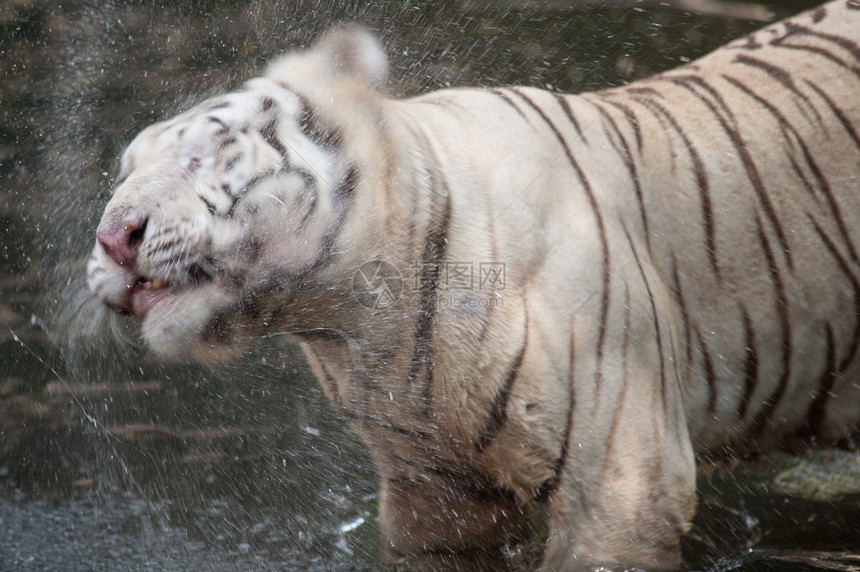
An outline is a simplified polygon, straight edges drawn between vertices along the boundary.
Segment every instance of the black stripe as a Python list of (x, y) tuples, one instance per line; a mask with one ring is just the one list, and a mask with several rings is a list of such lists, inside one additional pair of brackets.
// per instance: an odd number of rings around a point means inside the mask
[(231, 218), (234, 214), (237, 207), (241, 199), (261, 180), (273, 175), (273, 171), (270, 171), (261, 173), (254, 176), (234, 195), (230, 197), (232, 202), (229, 208), (225, 214), (225, 218)]
[(716, 232), (709, 182), (704, 164), (696, 147), (687, 135), (677, 120), (666, 107), (651, 97), (655, 92), (649, 88), (651, 93), (637, 92), (636, 100), (640, 102), (660, 119), (665, 119), (679, 135), (688, 151), (692, 163), (701, 205), (701, 217), (705, 231), (706, 251), (710, 265), (718, 283), (721, 283), (721, 272), (717, 253)]
[[(803, 138), (794, 128), (785, 116), (766, 100), (755, 93), (739, 81), (726, 77), (726, 79), (758, 102), (774, 115), (780, 123), (784, 131), (792, 134), (803, 155), (807, 165), (814, 176), (828, 203), (844, 240), (851, 251), (851, 255), (855, 262), (859, 261), (844, 221), (838, 204), (828, 181), (809, 149)], [(795, 173), (801, 180), (807, 190), (817, 201), (818, 197), (813, 193), (813, 188), (791, 155), (788, 156)]]
[(312, 142), (333, 152), (338, 151), (342, 144), (343, 137), (340, 131), (336, 127), (325, 125), (308, 98), (302, 93), (296, 90), (290, 85), (283, 81), (276, 81), (281, 88), (297, 97), (299, 101), (301, 110), (297, 121), (300, 129)]
[(808, 215), (810, 221), (824, 244), (837, 263), (844, 276), (848, 279), (852, 286), (854, 298), (854, 313), (855, 321), (854, 330), (851, 339), (850, 352), (840, 361), (838, 369), (841, 372), (848, 364), (852, 362), (860, 347), (860, 279), (853, 273), (844, 257), (840, 253), (835, 244), (814, 219), (811, 215)]
[(738, 416), (741, 420), (745, 419), (753, 395), (758, 385), (758, 374), (759, 368), (757, 343), (751, 320), (747, 310), (745, 306), (741, 305), (741, 309), (744, 326), (744, 334), (746, 357), (744, 364), (744, 391), (738, 409)]
[[(856, 262), (860, 262), (859, 258), (848, 233), (847, 227), (842, 217), (840, 208), (833, 193), (828, 180), (818, 165), (804, 140), (784, 115), (770, 103), (739, 81), (727, 76), (722, 76), (728, 81), (762, 105), (775, 116), (782, 127), (784, 132), (787, 131), (793, 135), (799, 147), (810, 170), (814, 176), (830, 207), (844, 241), (849, 248), (852, 258)], [(796, 164), (793, 157), (789, 156), (795, 171), (801, 179), (805, 183), (807, 190), (812, 190), (808, 182)]]
[(316, 185), (312, 184), (313, 185), (306, 185), (304, 190), (302, 192), (296, 199), (296, 201), (307, 202), (307, 207), (298, 224), (296, 230), (300, 231), (304, 229), (310, 219), (316, 211), (319, 201), (319, 194)]
[(739, 79), (725, 74), (720, 74), (722, 78), (747, 95), (764, 107), (774, 116), (784, 132), (788, 131), (797, 138), (801, 140), (801, 137), (788, 119), (780, 110), (755, 92)]
[(757, 217), (758, 234), (762, 249), (767, 261), (767, 266), (776, 297), (775, 306), (779, 320), (782, 338), (783, 370), (776, 388), (768, 398), (764, 400), (762, 407), (749, 428), (747, 438), (752, 441), (764, 433), (788, 387), (791, 373), (791, 362), (793, 350), (791, 336), (791, 328), (789, 316), (788, 301), (778, 267), (769, 242), (762, 226), (760, 218)]
[(308, 267), (298, 272), (299, 276), (306, 277), (331, 259), (334, 255), (333, 249), (335, 240), (341, 229), (348, 214), (354, 203), (355, 191), (359, 182), (360, 178), (357, 168), (352, 166), (337, 186), (332, 191), (333, 203), (337, 209), (336, 219), (322, 239), (316, 258)]
[(712, 101), (700, 94), (693, 86), (694, 84), (710, 94), (720, 105), (726, 115), (735, 123), (733, 115), (718, 92), (699, 76), (684, 76), (682, 77), (669, 77), (668, 80), (677, 85), (686, 89), (703, 103), (712, 113), (728, 136), (737, 151), (747, 173), (748, 177), (768, 219), (774, 228), (781, 249), (786, 259), (789, 269), (793, 269), (793, 263), (790, 248), (784, 230), (769, 196), (753, 159), (737, 128), (730, 125), (724, 116), (718, 110)]
[(804, 425), (799, 432), (799, 436), (806, 441), (813, 442), (819, 432), (826, 415), (826, 405), (829, 399), (838, 374), (836, 366), (836, 352), (833, 329), (830, 324), (826, 324), (826, 349), (827, 360), (817, 385), (818, 387), (816, 395), (807, 411)]
[(554, 96), (574, 128), (580, 140), (585, 141), (584, 137), (584, 133), (573, 113), (568, 100), (567, 96), (557, 93), (553, 93)]
[(832, 112), (837, 118), (846, 130), (857, 148), (860, 150), (860, 138), (857, 131), (851, 121), (841, 108), (828, 96), (826, 92), (822, 90), (816, 85), (808, 80), (804, 80), (806, 84), (814, 90), (828, 105)]
[[(686, 89), (699, 100), (706, 104), (713, 114), (724, 120), (723, 115), (729, 119), (733, 124), (737, 125), (737, 121), (732, 110), (726, 103), (721, 93), (711, 85), (707, 79), (701, 76), (693, 75), (683, 75), (679, 76), (662, 76), (672, 83)], [(697, 87), (708, 94), (713, 100), (708, 99), (698, 92), (693, 86)], [(719, 113), (714, 102), (718, 105), (723, 113)]]
[(609, 125), (619, 141), (621, 146), (620, 153), (626, 167), (630, 173), (633, 182), (634, 190), (639, 210), (642, 227), (646, 245), (649, 255), (652, 253), (651, 246), (648, 219), (639, 176), (638, 171), (629, 146), (619, 129), (614, 119), (594, 101), (594, 105), (601, 111), (603, 118), (607, 120)]
[[(860, 61), (860, 45), (846, 37), (814, 30), (790, 21), (785, 23), (787, 32), (783, 38), (778, 41), (782, 41), (793, 35), (808, 35), (831, 42), (851, 54), (855, 61)], [(777, 40), (771, 43), (777, 44)]]
[(637, 145), (637, 150), (641, 152), (643, 141), (638, 119), (632, 109), (626, 104), (609, 97), (608, 98), (606, 93), (602, 93), (602, 101), (620, 110), (625, 116), (634, 133)]
[[(449, 189), (446, 181), (436, 167), (439, 163), (431, 143), (420, 129), (411, 131), (422, 147), (427, 158), (427, 176), (429, 180), (429, 220), (421, 249), (421, 270), (419, 275), (418, 292), (419, 296), (412, 355), (406, 375), (406, 383), (410, 385), (417, 384), (423, 369), (423, 385), (420, 389), (421, 408), (418, 414), (428, 418), (432, 409), (432, 396), (434, 387), (432, 333), (433, 324), (438, 307), (438, 291), (442, 266), (447, 248), (447, 235), (451, 214), (451, 202)], [(440, 211), (438, 197), (444, 197), (444, 204)], [(413, 210), (421, 208), (413, 203)], [(414, 224), (409, 236), (414, 235)]]
[(276, 83), (285, 91), (289, 92), (298, 98), (301, 109), (298, 119), (299, 129), (312, 141), (316, 144), (330, 151), (336, 152), (341, 146), (343, 142), (343, 136), (340, 131), (335, 127), (325, 125), (308, 98), (302, 93), (296, 90), (290, 85), (282, 80)]
[(649, 299), (652, 315), (653, 325), (655, 329), (657, 348), (660, 364), (660, 374), (661, 396), (663, 404), (667, 403), (667, 392), (666, 381), (665, 358), (663, 348), (662, 336), (655, 301), (652, 290), (634, 243), (627, 227), (622, 220), (622, 225), (630, 247), (638, 268)]
[[(490, 242), (491, 248), (490, 259), (495, 265), (499, 260), (497, 242), (497, 231), (495, 223), (497, 217), (494, 213), (492, 207), (492, 202), (488, 199), (485, 204), (487, 209), (487, 220), (492, 221), (489, 225), (488, 230), (490, 237)], [(493, 315), (496, 309), (496, 304), (488, 304), (488, 306), (480, 316), (480, 318), (483, 322), (480, 333), (478, 338), (479, 344), (483, 345), (486, 341), (486, 337), (490, 331), (490, 327), (493, 322)], [(497, 294), (494, 288), (492, 294)], [(479, 263), (479, 272), (481, 272), (481, 267)], [(480, 288), (483, 291), (483, 282)]]
[(806, 145), (802, 143), (801, 147), (806, 161), (826, 199), (838, 229), (851, 256), (854, 261), (860, 263), (860, 259), (854, 246), (848, 231), (847, 226), (841, 214), (841, 210), (827, 178), (813, 158)]
[(680, 276), (677, 265), (677, 261), (673, 252), (671, 256), (672, 262), (672, 271), (674, 286), (674, 291), (680, 310), (685, 332), (686, 363), (689, 368), (692, 364), (692, 335), (693, 327), (690, 321), (689, 313), (680, 280)]
[[(429, 283), (433, 285), (432, 296), (432, 307), (422, 315), (427, 317), (425, 323), (431, 329), (437, 308), (437, 292), (435, 288), (439, 281), (439, 272), (444, 260), (448, 242), (447, 237), (451, 214), (451, 204), (450, 193), (446, 183), (442, 180), (443, 193), (445, 201), (440, 220), (436, 226), (436, 230), (432, 230), (428, 236), (429, 256), (428, 260), (433, 260), (428, 265), (435, 269), (436, 275)], [(424, 403), (424, 416), (429, 416), (431, 412), (432, 395), (434, 383), (433, 373), (432, 334), (428, 332), (427, 340), (428, 344), (428, 360), (422, 396)]]
[[(168, 260), (175, 264), (178, 262), (172, 248), (180, 245), (184, 245), (185, 241), (185, 237), (173, 236), (165, 231), (160, 233), (154, 233), (148, 237), (146, 245), (151, 245), (158, 249), (148, 253), (152, 258), (162, 260), (160, 261)], [(165, 239), (165, 235), (172, 238)]]
[(286, 148), (280, 140), (277, 134), (277, 129), (278, 121), (276, 117), (271, 117), (259, 132), (263, 139), (272, 147), (276, 150), (283, 160), (285, 165), (288, 163), (288, 152)]
[(716, 375), (712, 359), (704, 340), (700, 332), (698, 332), (698, 343), (703, 360), (703, 364), (705, 372), (705, 377), (709, 391), (709, 395), (707, 407), (707, 411), (709, 415), (713, 415), (716, 411), (717, 401), (717, 383)]
[(236, 135), (228, 135), (223, 137), (218, 141), (218, 145), (219, 149), (223, 152), (223, 150), (230, 146), (234, 145), (237, 141)]
[[(434, 202), (431, 202), (430, 222), (425, 237), (422, 255), (422, 266), (419, 284), (419, 305), (413, 344), (413, 353), (407, 373), (407, 383), (411, 384), (418, 381), (420, 372), (424, 372), (424, 383), (421, 394), (423, 404), (421, 413), (425, 416), (430, 416), (433, 386), (433, 362), (432, 331), (434, 319), (438, 308), (438, 292), (441, 270), (447, 247), (447, 236), (451, 213), (450, 193), (446, 183), (434, 168), (431, 172), (431, 185)], [(436, 200), (440, 197), (445, 197), (441, 210), (437, 206)]]
[[(403, 436), (415, 439), (425, 440), (431, 438), (428, 432), (404, 428), (374, 417), (353, 410), (347, 407), (340, 398), (338, 381), (327, 368), (324, 361), (310, 348), (305, 345), (304, 350), (312, 356), (315, 361), (319, 364), (323, 374), (323, 380), (326, 384), (332, 396), (331, 401), (337, 412), (348, 421), (363, 425), (372, 425), (378, 428), (384, 429)], [(336, 333), (332, 330), (326, 330), (326, 339), (342, 339), (341, 335)], [(301, 337), (313, 337), (304, 335)]]
[(225, 161), (224, 167), (224, 171), (229, 171), (233, 169), (238, 163), (241, 158), (241, 154), (236, 154)]
[(804, 188), (810, 196), (812, 198), (820, 205), (820, 198), (815, 191), (814, 187), (793, 156), (789, 153), (788, 157), (790, 164), (795, 175), (801, 182)]
[[(860, 263), (860, 258), (849, 233), (848, 234), (847, 226), (841, 216), (840, 211), (826, 178), (821, 170), (816, 165), (814, 173), (826, 195), (844, 243), (849, 250), (851, 257), (856, 263)], [(860, 151), (860, 136), (853, 125), (850, 120), (838, 105), (822, 90), (817, 86), (807, 80), (806, 83), (824, 100), (850, 136), (856, 148)], [(808, 151), (804, 148), (805, 154), (809, 155)]]
[[(469, 467), (460, 465), (448, 466), (452, 461), (446, 460), (437, 465), (421, 464), (387, 451), (383, 453), (395, 462), (402, 464), (423, 474), (443, 479), (446, 483), (442, 485), (429, 485), (455, 495), (461, 495), (472, 500), (491, 504), (506, 503), (517, 503), (517, 497), (515, 492), (503, 486), (499, 486), (493, 479)], [(410, 487), (416, 487), (423, 488), (428, 486), (427, 480), (408, 475), (397, 477), (390, 477), (386, 480), (393, 486), (402, 489)]]
[(203, 196), (201, 195), (200, 197), (201, 201), (205, 204), (209, 213), (213, 215), (216, 214), (217, 210), (214, 204), (212, 203)]
[(301, 108), (301, 113), (298, 123), (302, 132), (316, 144), (324, 148), (334, 152), (340, 149), (342, 145), (343, 137), (341, 132), (337, 128), (326, 126), (306, 97), (300, 94), (296, 93), (300, 100)]
[(827, 10), (824, 6), (820, 6), (812, 12), (812, 19), (814, 23), (818, 23), (824, 19), (827, 15)]
[[(224, 133), (228, 130), (228, 126), (223, 120), (216, 116), (207, 115), (205, 116), (206, 120), (212, 123), (218, 124), (220, 128), (218, 134)], [(182, 136), (182, 132), (180, 132), (180, 136)]]
[(529, 119), (521, 109), (500, 89), (496, 88), (488, 89), (489, 92), (494, 94), (500, 98), (513, 108), (527, 123), (530, 123)]
[[(793, 80), (789, 71), (779, 66), (745, 54), (738, 54), (733, 62), (736, 63), (756, 68), (762, 70), (773, 78), (806, 104), (816, 117), (817, 124), (823, 128), (822, 118), (805, 94), (801, 92)], [(802, 106), (797, 106), (802, 109)]]
[(741, 50), (754, 51), (761, 49), (764, 45), (759, 42), (760, 33), (753, 33), (748, 36), (730, 44), (728, 47), (732, 49), (737, 49)]
[(354, 196), (359, 180), (359, 174), (356, 167), (352, 166), (340, 183), (333, 189), (332, 194), (334, 202), (342, 208), (346, 205), (350, 204), (354, 200)]
[(598, 228), (603, 260), (602, 271), (602, 294), (596, 357), (597, 357), (597, 365), (595, 375), (595, 387), (599, 387), (603, 377), (603, 362), (605, 350), (605, 340), (608, 327), (608, 318), (610, 298), (610, 255), (604, 220), (594, 192), (583, 170), (572, 154), (571, 150), (556, 126), (543, 111), (543, 110), (516, 88), (511, 88), (510, 91), (516, 94), (534, 110), (551, 130), (565, 153), (569, 163), (577, 175), (592, 209)]
[(534, 493), (533, 500), (540, 503), (547, 503), (560, 482), (562, 473), (566, 463), (574, 419), (576, 400), (574, 371), (575, 373), (575, 322), (571, 324), (569, 371), (569, 378), (568, 383), (570, 392), (569, 397), (569, 406), (567, 422), (563, 433), (561, 450), (553, 468), (552, 476), (543, 483)]
[(840, 67), (851, 71), (860, 79), (860, 68), (853, 66), (848, 62), (838, 56), (830, 50), (822, 47), (813, 45), (793, 44), (784, 43), (779, 40), (783, 40), (789, 36), (772, 41), (772, 45), (780, 48), (804, 52), (814, 54), (822, 57), (826, 59)]
[(266, 113), (275, 107), (275, 114), (279, 113), (277, 104), (273, 98), (265, 96), (260, 100), (261, 104), (261, 112)]
[(793, 22), (786, 22), (787, 33), (783, 36), (775, 39), (769, 44), (777, 47), (813, 53), (822, 57), (851, 72), (860, 77), (860, 67), (851, 64), (835, 54), (831, 50), (815, 45), (790, 44), (785, 41), (796, 35), (807, 35), (827, 40), (845, 49), (854, 57), (855, 61), (860, 60), (860, 46), (846, 38), (821, 33), (799, 25)]
[(507, 409), (509, 397), (523, 361), (528, 341), (528, 315), (526, 314), (525, 330), (523, 344), (511, 365), (505, 378), (504, 382), (495, 397), (485, 426), (474, 443), (476, 450), (481, 454), (488, 445), (494, 441), (504, 426), (508, 418)]

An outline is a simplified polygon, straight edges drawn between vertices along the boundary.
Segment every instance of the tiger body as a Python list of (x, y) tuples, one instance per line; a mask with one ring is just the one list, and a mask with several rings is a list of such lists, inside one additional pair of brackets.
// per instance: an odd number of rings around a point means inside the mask
[[(494, 547), (519, 532), (530, 500), (549, 503), (551, 531), (544, 563), (549, 570), (592, 565), (676, 566), (679, 542), (695, 509), (695, 462), (741, 457), (796, 443), (832, 443), (851, 436), (860, 422), (860, 263), (854, 241), (860, 216), (860, 5), (840, 0), (751, 35), (684, 67), (622, 87), (575, 97), (529, 88), (443, 90), (408, 100), (388, 100), (373, 88), (385, 74), (385, 60), (375, 43), (360, 32), (336, 32), (312, 51), (287, 56), (239, 93), (222, 96), (143, 132), (128, 150), (88, 268), (91, 287), (106, 303), (142, 318), (146, 342), (167, 357), (190, 353), (207, 362), (228, 359), (259, 335), (278, 330), (295, 336), (328, 397), (372, 451), (381, 479), (380, 521), (387, 548), (404, 555)], [(401, 292), (386, 304), (362, 305), (355, 295), (356, 274), (368, 261), (384, 261), (399, 271)]]

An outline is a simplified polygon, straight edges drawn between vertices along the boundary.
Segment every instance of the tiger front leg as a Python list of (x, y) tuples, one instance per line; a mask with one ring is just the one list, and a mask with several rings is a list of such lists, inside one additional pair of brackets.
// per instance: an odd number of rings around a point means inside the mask
[(574, 407), (566, 454), (557, 485), (550, 498), (550, 534), (542, 570), (590, 570), (596, 567), (615, 569), (637, 568), (649, 570), (676, 569), (681, 565), (679, 540), (687, 530), (695, 508), (695, 462), (686, 422), (680, 385), (669, 360), (660, 358), (660, 348), (650, 320), (650, 334), (628, 317), (617, 348), (607, 342), (603, 361), (595, 355), (581, 356), (574, 376), (577, 399)]
[(426, 556), (430, 555), (497, 556), (502, 547), (526, 538), (534, 525), (530, 508), (521, 504), (513, 494), (502, 490), (478, 488), (435, 477), (423, 476), (408, 478), (383, 477), (379, 512), (384, 556), (391, 561), (401, 557)]
[[(604, 455), (585, 445), (570, 461), (571, 465), (563, 474), (550, 504), (550, 535), (542, 570), (561, 571), (602, 567), (623, 569), (632, 568), (649, 570), (676, 569), (681, 563), (679, 544), (681, 536), (687, 531), (695, 506), (695, 475), (691, 458), (682, 447), (671, 452), (660, 446), (667, 437), (654, 434), (649, 427), (622, 421), (619, 432), (627, 435)], [(572, 446), (578, 449), (580, 444), (573, 441)]]

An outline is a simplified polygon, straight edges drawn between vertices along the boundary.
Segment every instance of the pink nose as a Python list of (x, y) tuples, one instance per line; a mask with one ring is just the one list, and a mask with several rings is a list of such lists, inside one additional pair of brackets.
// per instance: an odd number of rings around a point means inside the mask
[(101, 232), (97, 233), (97, 239), (99, 244), (101, 244), (105, 251), (118, 265), (131, 267), (134, 266), (138, 251), (139, 246), (143, 239), (146, 226), (146, 221), (140, 224), (133, 222), (127, 222), (121, 225), (119, 229), (113, 232)]

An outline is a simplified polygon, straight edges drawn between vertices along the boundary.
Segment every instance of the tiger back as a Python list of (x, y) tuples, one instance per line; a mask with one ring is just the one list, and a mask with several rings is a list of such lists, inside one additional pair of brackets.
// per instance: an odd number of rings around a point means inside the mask
[(212, 363), (230, 359), (260, 335), (284, 331), (299, 343), (329, 400), (366, 443), (381, 475), (380, 522), (385, 548), (394, 556), (496, 549), (527, 531), (530, 501), (549, 505), (550, 532), (544, 564), (547, 570), (597, 566), (673, 567), (680, 563), (678, 544), (694, 512), (696, 463), (747, 457), (783, 446), (840, 443), (857, 431), (860, 414), (857, 347), (860, 342), (860, 262), (854, 243), (860, 207), (856, 191), (860, 167), (860, 3), (838, 0), (737, 41), (682, 68), (611, 90), (570, 96), (531, 88), (451, 89), (406, 100), (387, 99), (376, 90), (387, 72), (384, 52), (366, 31), (335, 30), (310, 51), (287, 55), (239, 92), (218, 97), (141, 133), (124, 155), (116, 190), (102, 218), (88, 272), (91, 289), (109, 306), (138, 318), (146, 343), (168, 358), (189, 354)]

